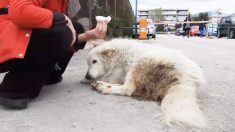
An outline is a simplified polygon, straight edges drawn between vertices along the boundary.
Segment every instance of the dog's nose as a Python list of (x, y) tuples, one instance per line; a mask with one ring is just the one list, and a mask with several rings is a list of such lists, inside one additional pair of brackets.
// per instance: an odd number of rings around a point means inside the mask
[(88, 72), (85, 77), (85, 79), (91, 80), (92, 78)]

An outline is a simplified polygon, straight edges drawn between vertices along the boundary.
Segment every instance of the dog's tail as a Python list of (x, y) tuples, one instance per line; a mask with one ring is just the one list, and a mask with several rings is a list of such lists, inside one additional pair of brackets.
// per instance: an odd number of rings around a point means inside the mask
[(201, 128), (208, 126), (197, 102), (198, 101), (196, 97), (196, 89), (197, 87), (193, 84), (188, 84), (182, 83), (184, 84), (177, 84), (171, 87), (166, 95), (163, 99), (161, 103), (161, 108), (163, 112), (163, 120), (167, 125), (171, 126), (171, 123), (174, 123), (180, 125), (193, 126)]

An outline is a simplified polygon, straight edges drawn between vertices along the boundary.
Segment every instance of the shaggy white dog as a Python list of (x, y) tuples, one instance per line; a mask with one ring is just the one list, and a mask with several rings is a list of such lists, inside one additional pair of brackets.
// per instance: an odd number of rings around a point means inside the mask
[(204, 76), (200, 67), (194, 62), (178, 51), (173, 50), (157, 46), (153, 46), (141, 43), (134, 40), (120, 39), (116, 39), (106, 42), (90, 51), (87, 61), (89, 68), (85, 78), (96, 81), (91, 85), (102, 94), (112, 94), (139, 97), (143, 99), (156, 101), (160, 103), (163, 114), (162, 118), (167, 125), (174, 123), (182, 125), (187, 125), (199, 127), (206, 127), (206, 122), (204, 118), (197, 102), (197, 92), (198, 87), (205, 83)]

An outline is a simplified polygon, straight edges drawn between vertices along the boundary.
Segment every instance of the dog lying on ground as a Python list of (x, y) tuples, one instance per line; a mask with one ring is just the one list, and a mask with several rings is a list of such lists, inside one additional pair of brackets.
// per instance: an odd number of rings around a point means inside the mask
[(160, 103), (163, 114), (162, 118), (165, 123), (170, 126), (173, 123), (182, 125), (186, 125), (198, 127), (206, 127), (206, 122), (197, 102), (197, 90), (205, 81), (203, 73), (200, 67), (194, 62), (181, 53), (177, 51), (157, 46), (153, 46), (141, 43), (134, 40), (120, 39), (114, 39), (99, 46), (92, 49), (89, 54), (87, 60), (89, 67), (85, 78), (96, 81), (92, 85), (96, 90), (103, 94), (110, 94), (139, 97), (148, 100), (156, 101)]

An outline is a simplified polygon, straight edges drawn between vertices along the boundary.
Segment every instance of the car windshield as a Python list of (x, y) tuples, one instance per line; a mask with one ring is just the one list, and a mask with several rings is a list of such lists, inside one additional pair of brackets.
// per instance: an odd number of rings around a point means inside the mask
[(235, 16), (233, 16), (231, 17), (232, 21), (235, 21)]
[(153, 23), (153, 20), (151, 19), (147, 19), (147, 22)]
[(214, 27), (215, 27), (219, 26), (216, 24), (211, 25)]
[(149, 25), (153, 25), (154, 24), (150, 22), (146, 23)]
[(147, 19), (148, 26), (149, 25), (153, 25), (153, 20), (151, 19)]

